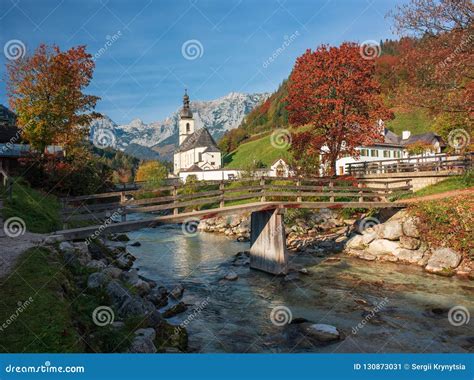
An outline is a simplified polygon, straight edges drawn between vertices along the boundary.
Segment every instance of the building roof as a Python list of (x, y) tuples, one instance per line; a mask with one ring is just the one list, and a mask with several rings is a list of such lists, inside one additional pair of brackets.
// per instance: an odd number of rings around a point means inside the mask
[(434, 139), (435, 140), (440, 142), (441, 147), (445, 147), (445, 144), (439, 135), (436, 134), (432, 132), (428, 132), (426, 133), (415, 135), (411, 135), (408, 139), (402, 140), (401, 141), (402, 145), (404, 146), (413, 144), (418, 143), (422, 143), (433, 144)]
[(199, 172), (204, 170), (196, 164), (193, 164), (191, 167), (181, 170), (181, 172)]
[(188, 136), (178, 148), (177, 152), (184, 152), (196, 148), (201, 147), (205, 147), (207, 152), (220, 152), (215, 141), (209, 132), (206, 128), (201, 128), (192, 134)]
[(16, 114), (6, 107), (1, 104), (0, 105), (0, 126), (15, 126), (16, 124)]
[(384, 130), (384, 142), (376, 142), (370, 146), (380, 146), (395, 147), (402, 148), (408, 145), (419, 142), (424, 142), (432, 145), (435, 141), (439, 141), (441, 146), (442, 147), (446, 146), (440, 136), (432, 132), (422, 133), (424, 134), (412, 135), (406, 139), (402, 139), (402, 137), (389, 130), (386, 127)]

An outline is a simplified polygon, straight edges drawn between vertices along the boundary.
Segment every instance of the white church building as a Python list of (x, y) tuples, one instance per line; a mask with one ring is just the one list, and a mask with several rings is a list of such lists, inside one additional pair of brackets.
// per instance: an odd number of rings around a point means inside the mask
[(222, 155), (214, 139), (205, 127), (195, 130), (195, 122), (190, 107), (189, 97), (186, 91), (183, 100), (183, 107), (180, 112), (179, 129), (179, 144), (178, 148), (174, 154), (174, 163), (173, 174), (182, 176), (182, 173), (191, 172), (212, 171), (219, 170), (222, 165)]

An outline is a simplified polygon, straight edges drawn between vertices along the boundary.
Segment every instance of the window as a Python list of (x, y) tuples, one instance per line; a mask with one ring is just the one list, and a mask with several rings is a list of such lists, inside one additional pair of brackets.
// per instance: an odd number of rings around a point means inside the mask
[(368, 154), (367, 149), (361, 149), (360, 151), (360, 155), (364, 157), (368, 156)]
[(344, 167), (343, 166), (339, 166), (339, 175), (343, 175), (344, 173)]
[(186, 123), (186, 133), (190, 133), (190, 123)]
[(378, 157), (378, 150), (374, 149), (373, 148), (370, 152), (371, 157)]
[(215, 163), (216, 162), (211, 162), (211, 166), (212, 164), (214, 167)]
[(388, 150), (384, 150), (383, 153), (383, 157), (386, 158), (390, 158), (390, 152), (392, 152)]

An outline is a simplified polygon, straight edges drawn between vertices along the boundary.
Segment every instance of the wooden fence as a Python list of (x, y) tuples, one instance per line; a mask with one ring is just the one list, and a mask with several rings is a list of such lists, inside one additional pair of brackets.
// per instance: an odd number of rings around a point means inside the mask
[(378, 202), (386, 202), (391, 194), (412, 191), (410, 180), (400, 180), (380, 182), (356, 182), (352, 179), (290, 178), (281, 179), (271, 178), (251, 178), (231, 181), (214, 181), (198, 182), (191, 185), (181, 185), (165, 186), (149, 190), (137, 190), (114, 192), (67, 198), (63, 199), (62, 217), (64, 225), (77, 227), (83, 224), (97, 224), (109, 219), (125, 221), (128, 214), (139, 213), (151, 213), (172, 214), (176, 215), (182, 212), (188, 212), (199, 209), (220, 209), (233, 205), (263, 202), (301, 203), (307, 206), (311, 202), (317, 202), (324, 206), (356, 202), (361, 207), (369, 207)]
[(473, 167), (473, 159), (474, 153), (470, 152), (463, 155), (455, 155), (439, 154), (431, 156), (399, 159), (389, 159), (365, 162), (351, 163), (346, 164), (346, 170), (348, 174), (356, 176), (370, 174), (393, 173), (415, 172), (453, 170), (456, 171), (464, 171)]

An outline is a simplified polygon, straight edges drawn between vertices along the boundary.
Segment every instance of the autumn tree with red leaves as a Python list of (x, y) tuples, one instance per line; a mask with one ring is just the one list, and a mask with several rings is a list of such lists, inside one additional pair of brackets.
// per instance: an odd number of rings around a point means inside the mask
[(294, 155), (301, 157), (308, 155), (321, 154), (323, 162), (328, 166), (330, 176), (336, 174), (336, 161), (344, 155), (358, 156), (357, 146), (368, 146), (382, 138), (382, 128), (378, 125), (379, 120), (385, 120), (392, 115), (384, 105), (380, 96), (380, 87), (375, 78), (375, 65), (373, 60), (362, 58), (359, 45), (347, 42), (338, 47), (320, 46), (314, 51), (308, 50), (298, 58), (289, 79), (288, 90), (289, 123), (303, 131), (293, 135), (292, 148)]
[(445, 138), (452, 129), (463, 128), (471, 132), (474, 116), (474, 73), (473, 69), (474, 55), (474, 6), (471, 0), (411, 0), (407, 3), (398, 7), (389, 14), (394, 21), (396, 30), (402, 35), (409, 36), (411, 43), (405, 45), (398, 58), (398, 64), (394, 66), (393, 75), (398, 75), (402, 82), (398, 89), (399, 104), (425, 108), (436, 119), (434, 127)]
[(7, 86), (10, 106), (16, 113), (18, 117), (17, 121), (25, 138), (38, 152), (43, 152), (48, 145), (56, 144), (66, 147), (71, 147), (83, 140), (88, 133), (87, 126), (93, 118), (99, 116), (93, 110), (99, 98), (96, 96), (84, 94), (84, 90), (90, 83), (95, 65), (91, 55), (86, 52), (85, 46), (73, 47), (66, 51), (61, 51), (58, 46), (49, 46), (41, 44), (33, 54), (12, 61), (7, 64)]

